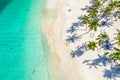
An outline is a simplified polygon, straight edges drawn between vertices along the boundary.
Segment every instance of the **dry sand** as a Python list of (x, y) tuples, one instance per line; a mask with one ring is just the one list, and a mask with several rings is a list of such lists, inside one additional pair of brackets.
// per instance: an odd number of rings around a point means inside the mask
[[(90, 51), (85, 53), (83, 57), (82, 55), (80, 58), (72, 58), (70, 54), (70, 51), (76, 47), (76, 45), (80, 45), (85, 41), (94, 40), (94, 38), (90, 38), (90, 35), (88, 34), (82, 37), (82, 39), (74, 44), (69, 44), (65, 42), (65, 37), (66, 39), (67, 34), (65, 30), (69, 27), (70, 27), (72, 23), (77, 21), (77, 17), (78, 17), (82, 14), (84, 14), (84, 12), (82, 12), (81, 13), (80, 8), (86, 7), (84, 6), (90, 3), (89, 2), (90, 0), (53, 0), (48, 0), (47, 4), (46, 5), (45, 12), (44, 16), (45, 16), (43, 20), (43, 29), (47, 37), (47, 39), (50, 49), (50, 53), (48, 53), (49, 72), (51, 80), (105, 80), (107, 79), (102, 76), (104, 75), (103, 72), (105, 68), (103, 67), (101, 67), (98, 69), (93, 68), (89, 69), (89, 66), (85, 64), (82, 64), (83, 61), (89, 59), (89, 60), (94, 59), (96, 58), (98, 53), (101, 53), (99, 52), (94, 52)], [(109, 27), (106, 31), (112, 35), (112, 33), (110, 33), (115, 31), (115, 28), (109, 29)], [(77, 33), (81, 34), (85, 32), (85, 31), (80, 30)], [(92, 32), (90, 33), (95, 33), (95, 37), (96, 36), (101, 32)], [(108, 67), (105, 69), (109, 69), (109, 65)], [(70, 9), (71, 9), (71, 11), (67, 11)], [(118, 27), (118, 24), (114, 24), (117, 25)], [(99, 28), (98, 31), (100, 31)], [(120, 80), (119, 78), (118, 80)]]

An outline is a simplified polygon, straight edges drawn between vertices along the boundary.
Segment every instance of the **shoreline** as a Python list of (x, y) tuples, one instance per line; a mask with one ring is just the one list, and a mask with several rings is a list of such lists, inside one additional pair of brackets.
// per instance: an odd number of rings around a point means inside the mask
[[(48, 16), (45, 18), (47, 18), (44, 25), (43, 24), (44, 28), (44, 31), (46, 34), (49, 40), (48, 43), (49, 41), (48, 45), (49, 44), (51, 48), (51, 52), (49, 53), (52, 55), (47, 54), (49, 55), (49, 62), (47, 63), (51, 63), (49, 65), (50, 74), (51, 76), (51, 80), (58, 80), (62, 78), (62, 80), (76, 80), (80, 79), (83, 80), (80, 77), (80, 75), (76, 75), (76, 77), (74, 74), (78, 73), (77, 69), (75, 70), (72, 69), (77, 68), (77, 66), (73, 66), (71, 63), (72, 60), (70, 60), (71, 58), (63, 48), (64, 47), (66, 48), (66, 47), (62, 45), (64, 45), (64, 43), (61, 39), (62, 34), (63, 35), (62, 31), (62, 27), (60, 26), (63, 26), (64, 28), (65, 23), (61, 23), (60, 25), (59, 21), (63, 21), (64, 22), (63, 20), (65, 20), (64, 18), (64, 14), (62, 18), (61, 12), (62, 14), (61, 10), (62, 12), (61, 7), (62, 9), (64, 4), (65, 6), (65, 2), (64, 1), (60, 3), (60, 1), (57, 2), (59, 2), (59, 6), (57, 6), (57, 9), (55, 8), (45, 11), (46, 12), (45, 16)], [(44, 19), (43, 22), (44, 24)], [(58, 25), (59, 22), (59, 27)], [(57, 30), (57, 34), (56, 32)], [(76, 64), (75, 62), (74, 64)], [(52, 24), (53, 23), (55, 24)], [(46, 25), (47, 24), (49, 25)], [(56, 67), (53, 67), (54, 66)]]
[[(92, 68), (90, 70), (88, 65), (82, 63), (83, 61), (88, 59), (89, 60), (93, 60), (97, 58), (99, 53), (101, 52), (93, 52), (91, 51), (85, 52), (84, 56), (82, 56), (79, 58), (72, 58), (70, 54), (71, 50), (75, 49), (76, 45), (82, 45), (82, 44), (84, 41), (95, 40), (94, 38), (90, 38), (90, 35), (88, 34), (82, 37), (82, 39), (74, 44), (67, 44), (65, 41), (67, 35), (68, 37), (68, 35), (65, 31), (66, 29), (70, 27), (72, 23), (78, 21), (77, 17), (79, 17), (82, 13), (82, 11), (80, 11), (80, 8), (82, 8), (86, 6), (90, 2), (87, 0), (83, 1), (77, 0), (73, 1), (71, 0), (67, 1), (61, 0), (62, 1), (57, 0), (49, 0), (49, 1), (47, 4), (49, 4), (50, 8), (46, 7), (45, 14), (44, 13), (45, 18), (43, 20), (43, 30), (45, 33), (47, 37), (48, 45), (50, 46), (50, 50), (52, 50), (47, 54), (49, 55), (48, 58), (49, 64), (48, 64), (50, 76), (51, 76), (51, 80), (88, 80), (97, 80), (98, 78), (101, 80), (105, 80), (107, 79), (103, 77), (104, 75), (102, 71), (107, 70), (109, 70), (109, 67), (101, 67), (98, 69), (100, 70)], [(113, 29), (106, 28), (108, 29), (107, 32), (111, 34), (110, 31), (114, 32), (116, 27), (111, 28)], [(86, 31), (79, 30), (77, 33), (80, 34), (82, 34)], [(100, 32), (97, 33), (93, 31), (90, 33), (94, 33), (96, 38)], [(51, 3), (50, 2), (51, 1), (52, 2), (54, 3)], [(99, 29), (98, 29), (99, 31), (101, 30)], [(52, 6), (50, 5), (51, 4), (52, 4)], [(70, 10), (72, 11), (67, 11)], [(55, 1), (55, 4), (54, 2)], [(83, 13), (84, 15), (84, 12)]]

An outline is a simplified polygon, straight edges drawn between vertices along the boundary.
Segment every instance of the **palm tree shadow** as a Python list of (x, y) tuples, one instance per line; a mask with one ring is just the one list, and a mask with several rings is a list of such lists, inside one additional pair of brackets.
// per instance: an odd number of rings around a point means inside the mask
[(108, 79), (112, 80), (116, 80), (117, 77), (120, 77), (120, 67), (115, 66), (111, 67), (108, 71), (108, 69), (106, 69), (102, 72), (104, 72), (104, 75), (103, 76)]
[(80, 10), (85, 11), (89, 11), (91, 8), (91, 6), (85, 6), (85, 7), (80, 9)]
[(111, 20), (106, 18), (104, 19), (106, 20), (101, 22), (101, 26), (105, 27), (105, 26), (109, 28), (112, 26), (113, 26), (113, 21), (109, 21)]
[(103, 73), (103, 77), (106, 78), (108, 79), (106, 80), (116, 80), (117, 77), (120, 77), (120, 67), (112, 65), (112, 63), (107, 57), (103, 56), (102, 56), (98, 54), (98, 58), (97, 58), (93, 60), (87, 60), (83, 61), (83, 65), (84, 64), (86, 63), (89, 67), (90, 68), (94, 67), (94, 68), (98, 69), (98, 67), (105, 66), (106, 67), (109, 63), (111, 67), (109, 68), (111, 69), (104, 69)]
[(0, 0), (0, 13), (7, 7), (9, 3), (13, 1), (14, 0)]
[(95, 0), (91, 0), (90, 3), (93, 4), (95, 3)]
[(114, 79), (115, 80), (115, 75), (111, 72), (113, 71), (109, 70), (105, 69), (104, 71), (104, 75), (102, 75), (106, 78), (108, 79), (106, 80), (110, 79), (110, 80)]
[(85, 50), (81, 50), (83, 49), (79, 46), (78, 46), (75, 51), (72, 50), (71, 54), (74, 59), (75, 56), (79, 57), (83, 55), (84, 51)]
[(103, 66), (107, 66), (110, 62), (110, 61), (107, 57), (103, 56), (102, 56), (98, 54), (98, 58), (97, 58), (93, 60), (87, 60), (83, 61), (83, 64), (85, 64), (89, 66), (89, 68), (92, 68), (93, 67), (97, 69), (99, 67)]
[(67, 41), (69, 43), (74, 43), (78, 40), (81, 39), (81, 36), (77, 35), (78, 34), (74, 34), (71, 36), (67, 36), (66, 42)]

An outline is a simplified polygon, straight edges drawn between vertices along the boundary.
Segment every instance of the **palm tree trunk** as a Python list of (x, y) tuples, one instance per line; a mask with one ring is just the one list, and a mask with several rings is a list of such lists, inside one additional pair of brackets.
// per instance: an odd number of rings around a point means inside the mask
[(113, 45), (114, 45), (118, 43), (119, 42), (115, 42), (115, 43), (110, 44)]
[(112, 42), (116, 40), (111, 40), (111, 42)]
[(90, 30), (80, 35), (81, 37), (89, 33), (90, 31)]
[(87, 32), (87, 27), (88, 27), (86, 23), (86, 30)]

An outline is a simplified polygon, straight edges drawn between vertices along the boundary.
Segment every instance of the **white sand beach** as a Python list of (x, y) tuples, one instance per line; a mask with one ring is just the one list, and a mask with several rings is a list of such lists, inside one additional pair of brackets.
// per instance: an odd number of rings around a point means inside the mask
[[(82, 63), (86, 60), (91, 60), (96, 59), (98, 54), (102, 54), (103, 53), (96, 50), (95, 52), (91, 51), (89, 51), (85, 52), (83, 56), (79, 57), (72, 58), (70, 54), (71, 50), (74, 50), (77, 45), (82, 45), (82, 43), (92, 40), (94, 41), (96, 39), (90, 37), (90, 34), (88, 34), (84, 36), (80, 37), (82, 38), (74, 44), (68, 44), (65, 40), (68, 35), (66, 32), (67, 28), (68, 28), (73, 24), (71, 23), (75, 22), (79, 20), (77, 19), (80, 15), (85, 14), (85, 12), (80, 10), (82, 8), (89, 4), (90, 0), (48, 0), (46, 4), (45, 12), (43, 22), (43, 31), (44, 31), (47, 38), (48, 44), (50, 48), (51, 53), (48, 53), (49, 73), (51, 79), (49, 80), (106, 80), (108, 79), (104, 77), (104, 70), (107, 69), (109, 70), (109, 65), (106, 67), (102, 66), (97, 69), (93, 67), (90, 69), (88, 65)], [(113, 34), (116, 30), (116, 28), (120, 28), (119, 22), (116, 22), (112, 28), (105, 28), (105, 31), (110, 34), (112, 39)], [(95, 38), (100, 32), (101, 30), (99, 27), (98, 32), (91, 31), (90, 33), (92, 34), (93, 33)], [(78, 30), (77, 33), (78, 34), (82, 34), (86, 32), (87, 31), (82, 30)], [(120, 80), (120, 78), (116, 78), (116, 80)], [(84, 29), (82, 26), (81, 29)]]

